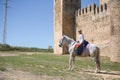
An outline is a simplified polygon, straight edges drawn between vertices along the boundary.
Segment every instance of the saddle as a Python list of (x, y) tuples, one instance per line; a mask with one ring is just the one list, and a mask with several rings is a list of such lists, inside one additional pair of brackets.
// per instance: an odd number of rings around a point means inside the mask
[(76, 44), (74, 48), (77, 54), (78, 55), (82, 55), (84, 49), (86, 48), (87, 44), (89, 44), (88, 41), (84, 40), (82, 44), (78, 43)]

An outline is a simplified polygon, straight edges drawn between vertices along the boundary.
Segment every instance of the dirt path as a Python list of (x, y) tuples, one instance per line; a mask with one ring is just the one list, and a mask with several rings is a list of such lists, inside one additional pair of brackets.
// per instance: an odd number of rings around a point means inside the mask
[[(37, 75), (27, 72), (20, 71), (16, 70), (8, 70), (10, 71), (0, 72), (0, 80), (78, 80), (78, 77), (77, 79), (73, 78), (72, 79), (68, 77), (65, 78), (63, 77), (64, 78), (60, 77), (56, 76), (58, 77), (53, 76), (43, 75)], [(94, 73), (91, 71), (80, 71), (82, 72), (78, 72), (80, 76), (86, 74), (91, 75), (97, 80), (120, 80), (120, 74), (119, 74), (116, 72), (108, 72), (102, 71), (102, 72), (98, 74)], [(85, 79), (83, 78), (81, 77), (81, 79)]]
[(95, 77), (102, 78), (104, 79), (102, 80), (120, 80), (120, 72), (114, 71), (109, 72), (105, 71), (101, 71), (100, 73), (94, 73), (93, 71), (87, 70), (88, 71), (77, 72), (80, 73), (88, 73), (86, 74), (91, 75)]
[(15, 54), (7, 52), (0, 52), (0, 56), (17, 56), (19, 54)]
[(0, 56), (17, 56), (23, 54), (29, 55), (36, 54), (42, 54), (39, 52), (17, 52), (17, 55), (16, 52), (0, 52)]
[(61, 79), (49, 76), (45, 75), (44, 76), (42, 75), (37, 75), (27, 72), (19, 71), (15, 70), (11, 70), (11, 71), (0, 72), (0, 80), (61, 80)]

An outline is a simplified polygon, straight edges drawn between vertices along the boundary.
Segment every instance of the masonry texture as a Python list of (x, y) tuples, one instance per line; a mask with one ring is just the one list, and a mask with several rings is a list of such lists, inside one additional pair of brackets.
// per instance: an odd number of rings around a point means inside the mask
[(89, 5), (88, 7), (81, 9), (81, 0), (54, 0), (54, 53), (57, 54), (63, 54), (67, 53), (67, 48), (65, 45), (62, 49), (58, 47), (58, 43), (61, 36), (64, 34), (76, 40), (78, 40), (78, 30), (80, 30), (80, 28), (83, 32), (86, 40), (90, 42), (91, 43), (98, 45), (100, 47), (101, 55), (101, 56), (105, 56), (110, 57), (111, 61), (116, 62), (120, 62), (120, 0), (100, 0), (100, 6), (96, 6), (96, 4)]

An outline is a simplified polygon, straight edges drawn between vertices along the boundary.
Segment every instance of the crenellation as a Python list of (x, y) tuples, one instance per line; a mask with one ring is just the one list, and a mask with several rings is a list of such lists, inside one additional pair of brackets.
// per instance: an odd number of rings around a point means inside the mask
[(84, 14), (84, 9), (81, 9), (81, 15)]
[(86, 7), (82, 9), (79, 9), (78, 14), (78, 15), (82, 15), (80, 16), (85, 15), (86, 15), (86, 16), (90, 14), (94, 15), (95, 14), (103, 13), (103, 12), (107, 11), (107, 4), (106, 3), (99, 6), (96, 6), (96, 4), (93, 4)]
[(87, 9), (88, 9), (88, 13), (91, 12), (91, 5), (89, 5)]
[(99, 12), (99, 7), (96, 7), (96, 9), (95, 13), (98, 14)]
[(84, 12), (84, 15), (88, 13), (86, 13), (86, 8), (83, 8)]
[(103, 12), (106, 11), (106, 7), (104, 3), (103, 6)]
[(95, 3), (91, 5), (91, 11), (94, 15), (95, 14), (96, 4)]
[(85, 13), (87, 13), (88, 12), (88, 8), (86, 7), (85, 9)]
[(104, 7), (105, 12), (107, 9), (107, 4), (105, 2)]
[(81, 15), (81, 9), (78, 9), (78, 16)]
[(103, 13), (103, 5), (100, 5), (99, 9), (101, 13), (102, 11)]
[(108, 11), (107, 10), (107, 4), (106, 3), (101, 5), (100, 4), (99, 10), (100, 8), (100, 12)]

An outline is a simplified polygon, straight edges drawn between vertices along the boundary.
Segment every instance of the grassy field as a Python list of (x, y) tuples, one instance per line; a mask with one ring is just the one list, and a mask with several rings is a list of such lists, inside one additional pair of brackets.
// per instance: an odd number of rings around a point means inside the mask
[[(0, 56), (0, 71), (5, 71), (11, 68), (15, 70), (18, 70), (30, 72), (38, 75), (43, 75), (54, 76), (67, 77), (76, 78), (80, 79), (82, 75), (87, 80), (87, 79), (92, 80), (96, 80), (95, 77), (92, 76), (85, 73), (85, 71), (89, 71), (94, 72), (95, 68), (95, 64), (93, 60), (94, 59), (92, 59), (88, 57), (86, 58), (76, 57), (75, 63), (76, 65), (74, 70), (73, 71), (69, 71), (67, 70), (68, 66), (68, 63), (69, 55), (65, 55), (59, 56), (55, 55), (52, 53), (36, 52), (35, 53), (30, 55), (26, 54), (26, 52), (23, 52), (22, 54), (18, 52), (8, 52), (6, 53), (13, 54), (17, 54), (17, 56)], [(120, 64), (118, 63), (113, 63), (108, 59), (110, 58), (102, 57), (101, 58), (101, 66), (102, 70), (109, 71), (107, 72), (112, 71), (116, 71), (120, 72)], [(78, 72), (84, 72), (84, 74), (79, 75), (81, 74)], [(103, 80), (102, 78), (99, 80)], [(6, 54), (5, 52), (4, 54)]]

